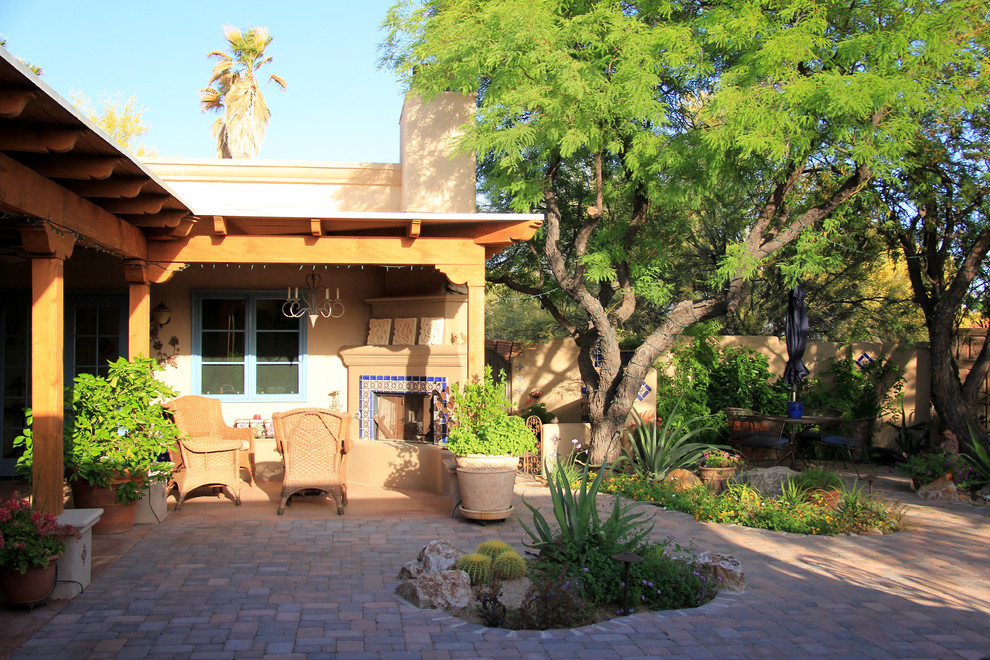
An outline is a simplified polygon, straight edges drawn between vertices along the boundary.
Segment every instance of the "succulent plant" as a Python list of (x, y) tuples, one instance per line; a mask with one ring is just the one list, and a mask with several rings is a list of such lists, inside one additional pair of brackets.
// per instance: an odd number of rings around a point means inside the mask
[(456, 563), (454, 568), (465, 572), (473, 585), (481, 584), (491, 580), (492, 560), (489, 556), (478, 553), (470, 553), (462, 556)]
[(480, 544), (475, 552), (491, 557), (494, 561), (495, 558), (503, 553), (508, 552), (513, 550), (512, 546), (502, 541), (497, 540), (485, 541)]
[(498, 555), (492, 562), (492, 571), (496, 578), (511, 580), (520, 578), (526, 575), (527, 569), (527, 565), (525, 559), (516, 552), (511, 550)]

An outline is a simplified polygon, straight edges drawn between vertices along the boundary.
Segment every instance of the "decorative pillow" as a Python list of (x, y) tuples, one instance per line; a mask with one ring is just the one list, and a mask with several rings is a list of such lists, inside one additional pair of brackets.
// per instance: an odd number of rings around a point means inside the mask
[(411, 345), (415, 343), (416, 333), (416, 318), (395, 318), (395, 329), (391, 343), (394, 345)]
[(420, 332), (418, 340), (418, 344), (423, 345), (443, 345), (444, 317), (422, 317), (420, 320)]
[(370, 319), (367, 345), (388, 345), (391, 328), (391, 319)]

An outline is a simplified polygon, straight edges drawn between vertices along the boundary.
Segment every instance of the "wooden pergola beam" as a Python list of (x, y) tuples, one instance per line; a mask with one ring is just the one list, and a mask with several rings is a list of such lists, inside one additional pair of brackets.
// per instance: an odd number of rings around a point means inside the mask
[(74, 148), (78, 141), (86, 132), (81, 128), (72, 128), (57, 124), (47, 124), (25, 123), (15, 130), (0, 133), (0, 150), (34, 153), (67, 152)]
[(315, 264), (428, 265), (439, 264), (484, 265), (484, 247), (462, 239), (387, 237), (344, 237), (272, 236), (192, 236), (185, 240), (152, 243), (148, 245), (148, 260), (152, 262), (217, 263)]
[(85, 242), (98, 245), (128, 258), (147, 258), (147, 242), (140, 230), (8, 157), (0, 153), (0, 208), (8, 209), (13, 213), (32, 217), (49, 219), (65, 230), (73, 231)]

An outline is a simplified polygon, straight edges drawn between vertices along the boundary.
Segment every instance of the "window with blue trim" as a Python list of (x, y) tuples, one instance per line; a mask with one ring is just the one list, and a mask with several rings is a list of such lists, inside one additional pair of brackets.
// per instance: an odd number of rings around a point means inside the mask
[(194, 295), (194, 349), (199, 393), (206, 395), (226, 395), (246, 399), (299, 397), (302, 393), (304, 357), (304, 337), (301, 320), (283, 316), (281, 309), (283, 297), (276, 293), (216, 293), (202, 292)]

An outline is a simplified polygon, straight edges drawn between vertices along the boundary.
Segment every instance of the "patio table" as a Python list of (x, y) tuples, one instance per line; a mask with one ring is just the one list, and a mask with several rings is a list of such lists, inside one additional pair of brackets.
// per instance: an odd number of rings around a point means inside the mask
[[(767, 416), (766, 419), (782, 424), (780, 428), (782, 436), (785, 429), (788, 429), (790, 466), (793, 469), (795, 465), (796, 451), (796, 440), (800, 431), (811, 427), (828, 425), (838, 423), (842, 421), (842, 417), (813, 415), (803, 416), (796, 418), (785, 415), (780, 416)], [(777, 460), (775, 464), (779, 465), (786, 456)]]

